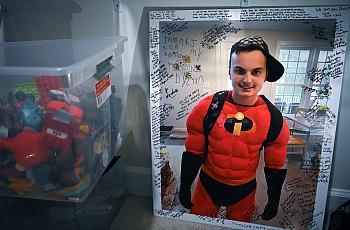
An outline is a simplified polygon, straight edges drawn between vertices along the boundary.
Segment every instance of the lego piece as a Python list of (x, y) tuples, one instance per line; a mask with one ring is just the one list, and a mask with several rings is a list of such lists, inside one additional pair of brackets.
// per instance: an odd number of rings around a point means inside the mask
[(35, 83), (38, 89), (39, 94), (40, 98), (39, 101), (40, 105), (45, 106), (51, 99), (49, 95), (49, 91), (52, 90), (58, 90), (64, 87), (63, 79), (62, 77), (54, 76), (39, 76), (35, 78)]

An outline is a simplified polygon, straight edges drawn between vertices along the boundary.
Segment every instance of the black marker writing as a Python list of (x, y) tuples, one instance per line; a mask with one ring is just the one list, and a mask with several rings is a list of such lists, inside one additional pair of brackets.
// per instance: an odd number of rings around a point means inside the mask
[(200, 43), (201, 44), (203, 48), (213, 49), (219, 42), (226, 39), (227, 34), (235, 34), (242, 29), (233, 26), (233, 23), (230, 22), (230, 23), (222, 25), (218, 25), (216, 24), (212, 26), (209, 30), (203, 33), (203, 37)]
[(176, 32), (180, 32), (187, 28), (187, 26), (188, 22), (185, 22), (180, 24), (178, 23), (168, 23), (161, 27), (160, 32), (164, 34), (169, 35)]
[(261, 8), (257, 9), (242, 9), (241, 11), (240, 20), (243, 21), (273, 21), (290, 20), (311, 19), (315, 18), (315, 17), (308, 13), (306, 13), (304, 9), (300, 8)]
[(193, 105), (206, 95), (209, 93), (207, 92), (206, 92), (202, 94), (200, 93), (199, 89), (197, 89), (195, 90), (183, 98), (184, 99), (179, 101), (180, 105), (180, 110), (177, 111), (177, 115), (176, 120), (179, 120), (187, 116), (192, 108)]
[(150, 99), (152, 103), (156, 103), (160, 101), (162, 99), (161, 94), (162, 96), (161, 90), (159, 90), (152, 92), (150, 95)]
[(311, 32), (311, 34), (313, 34), (315, 39), (324, 40), (329, 40), (326, 33), (326, 28), (323, 26), (316, 25), (312, 25)]
[(171, 112), (174, 108), (174, 106), (170, 104), (163, 104), (162, 107), (163, 113), (164, 111), (165, 116), (169, 116), (169, 112)]
[(177, 219), (181, 218), (184, 214), (184, 212), (178, 212), (163, 210), (155, 210), (155, 213), (160, 216), (169, 217)]
[(175, 46), (173, 47), (194, 47), (197, 41), (198, 40), (188, 37), (184, 38), (180, 38), (172, 36), (164, 36), (164, 45), (168, 45), (170, 44)]
[(158, 87), (162, 84), (163, 84), (173, 77), (173, 74), (169, 74), (165, 65), (163, 64), (161, 64), (160, 67), (151, 73), (151, 87), (154, 88)]
[(177, 19), (178, 20), (182, 20), (176, 16), (176, 11), (168, 10), (166, 11), (151, 11), (150, 14), (150, 19), (153, 20), (173, 20)]
[(159, 44), (159, 30), (155, 27), (151, 27), (149, 30), (149, 43), (150, 49), (156, 48)]
[(232, 18), (232, 16), (229, 9), (213, 9), (211, 10), (196, 10), (192, 11), (193, 15), (192, 16), (193, 19), (206, 19), (208, 18), (213, 19), (226, 20)]
[(152, 66), (156, 67), (157, 66), (160, 64), (159, 56), (157, 51), (153, 50), (150, 51), (151, 59)]
[(176, 97), (177, 93), (178, 93), (178, 89), (171, 88), (173, 89), (170, 90), (169, 88), (165, 88), (165, 92), (166, 98), (172, 98)]

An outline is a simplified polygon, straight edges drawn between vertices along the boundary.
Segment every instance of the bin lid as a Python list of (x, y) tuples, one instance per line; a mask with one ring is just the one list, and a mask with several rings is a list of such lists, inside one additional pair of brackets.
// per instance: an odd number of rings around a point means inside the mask
[[(84, 74), (92, 76), (96, 70), (96, 65), (113, 55), (121, 55), (124, 49), (123, 43), (128, 39), (122, 36), (115, 36), (113, 37), (87, 38), (85, 39), (69, 39), (47, 40), (26, 41), (18, 42), (4, 42), (0, 43), (0, 75), (27, 75), (25, 76), (31, 75), (38, 76), (42, 75), (57, 76), (64, 76), (69, 75), (74, 77), (75, 73), (83, 71)], [(84, 71), (87, 69), (92, 69), (95, 71)]]

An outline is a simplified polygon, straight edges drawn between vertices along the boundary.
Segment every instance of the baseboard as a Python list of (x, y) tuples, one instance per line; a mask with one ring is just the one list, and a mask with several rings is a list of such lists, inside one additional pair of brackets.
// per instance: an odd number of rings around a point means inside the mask
[(151, 168), (134, 166), (126, 166), (125, 169), (125, 189), (128, 194), (148, 197), (152, 197), (152, 175)]
[(330, 194), (330, 196), (335, 197), (339, 197), (346, 198), (350, 199), (350, 190), (338, 189), (332, 188)]

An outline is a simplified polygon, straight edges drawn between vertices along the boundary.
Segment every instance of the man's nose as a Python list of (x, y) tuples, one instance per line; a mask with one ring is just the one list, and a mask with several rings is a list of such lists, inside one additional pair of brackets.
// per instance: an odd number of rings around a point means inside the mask
[(246, 82), (251, 82), (253, 77), (253, 75), (249, 72), (248, 71), (244, 74), (244, 78), (243, 81)]

